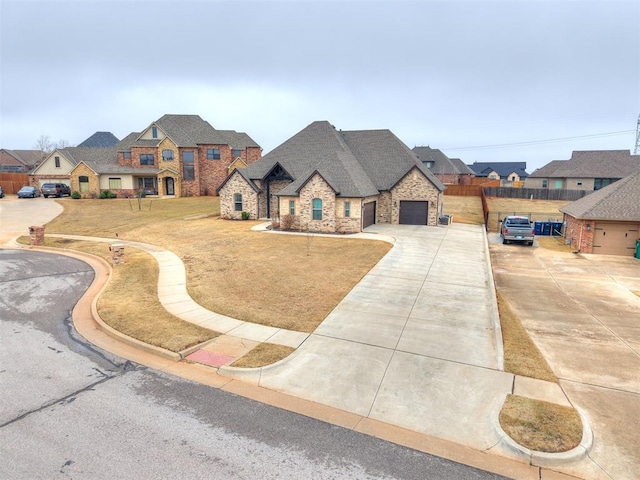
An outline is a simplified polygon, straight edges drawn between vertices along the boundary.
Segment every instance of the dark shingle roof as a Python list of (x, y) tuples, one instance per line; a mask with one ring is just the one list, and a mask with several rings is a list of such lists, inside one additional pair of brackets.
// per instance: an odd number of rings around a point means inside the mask
[(249, 147), (259, 147), (259, 145), (245, 133), (231, 130), (216, 130), (206, 121), (197, 115), (182, 115), (166, 114), (152, 124), (157, 126), (167, 135), (180, 147), (194, 147), (198, 145), (230, 145), (232, 148), (241, 149)]
[(119, 142), (118, 138), (110, 132), (96, 132), (88, 138), (79, 144), (78, 147), (111, 147), (115, 145)]
[(544, 178), (553, 177), (555, 171), (562, 167), (563, 164), (567, 162), (567, 160), (554, 160), (540, 168), (535, 170), (529, 177), (536, 178)]
[(445, 187), (418, 160), (407, 147), (390, 130), (339, 131), (327, 121), (316, 121), (255, 162), (246, 169), (246, 176), (253, 180), (264, 179), (278, 164), (293, 177), (293, 182), (281, 191), (281, 195), (295, 195), (303, 184), (317, 171), (341, 197), (363, 197), (376, 195), (383, 190), (387, 190), (397, 183), (411, 168), (417, 167), (442, 191)]
[(460, 174), (467, 175), (475, 175), (475, 172), (468, 167), (461, 159), (457, 158), (450, 158), (451, 161), (458, 170)]
[(640, 170), (638, 172), (619, 180), (572, 203), (560, 208), (560, 211), (579, 219), (626, 221), (640, 221), (640, 178)]
[(499, 174), (501, 178), (505, 178), (513, 172), (517, 173), (521, 178), (525, 178), (530, 175), (526, 172), (526, 162), (475, 162), (467, 166), (478, 176), (487, 176), (493, 171)]
[(429, 168), (433, 174), (453, 174), (472, 175), (475, 173), (459, 159), (451, 159), (441, 151), (438, 149), (433, 149), (427, 146), (420, 147), (413, 147), (412, 152), (423, 162), (433, 162), (433, 166)]
[[(545, 177), (556, 178), (623, 178), (637, 171), (640, 171), (640, 155), (631, 155), (630, 150), (603, 150), (599, 151), (573, 151), (571, 159), (566, 161), (554, 161), (539, 169), (542, 170), (551, 165), (557, 166), (547, 175), (548, 170), (543, 171)], [(541, 177), (540, 170), (535, 173), (535, 177)]]

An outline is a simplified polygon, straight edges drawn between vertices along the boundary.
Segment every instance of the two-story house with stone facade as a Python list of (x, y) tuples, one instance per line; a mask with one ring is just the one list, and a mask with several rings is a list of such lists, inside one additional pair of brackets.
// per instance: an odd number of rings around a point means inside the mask
[(446, 187), (423, 164), (404, 143), (388, 130), (341, 131), (326, 121), (315, 121), (246, 169), (235, 169), (218, 189), (222, 219), (241, 219), (243, 211), (250, 219), (279, 218), (283, 226), (288, 223), (293, 230), (336, 233), (355, 233), (375, 223), (427, 225), (435, 226), (442, 207), (442, 193)]
[(140, 132), (132, 133), (111, 147), (73, 147), (54, 151), (32, 175), (32, 184), (39, 185), (55, 178), (70, 184), (72, 191), (79, 191), (83, 197), (99, 196), (102, 191), (108, 190), (120, 196), (133, 196), (142, 192), (148, 195), (173, 196), (190, 196), (213, 195), (232, 169), (238, 166), (245, 167), (261, 158), (261, 147), (245, 133), (226, 130), (217, 130), (197, 115), (165, 115)]

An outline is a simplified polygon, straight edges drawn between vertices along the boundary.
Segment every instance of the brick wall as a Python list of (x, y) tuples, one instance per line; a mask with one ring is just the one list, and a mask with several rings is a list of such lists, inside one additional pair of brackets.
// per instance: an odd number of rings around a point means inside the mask
[(412, 169), (391, 191), (392, 202), (391, 211), (391, 224), (399, 224), (399, 215), (400, 201), (406, 200), (423, 201), (429, 201), (428, 216), (427, 225), (433, 226), (437, 226), (437, 220), (441, 198), (441, 194), (435, 186), (417, 169)]
[[(335, 214), (336, 204), (335, 194), (332, 188), (323, 180), (321, 176), (316, 174), (306, 184), (300, 192), (299, 202), (300, 204), (300, 221), (303, 230), (308, 230), (314, 232), (336, 232), (336, 226)], [(319, 197), (322, 201), (322, 220), (312, 220), (312, 200)]]
[(376, 223), (380, 223), (387, 224), (392, 223), (392, 197), (391, 192), (387, 191), (383, 191), (381, 194), (375, 197), (369, 197), (364, 200), (364, 203), (368, 203), (370, 201), (376, 201)]
[[(76, 191), (81, 193), (82, 198), (91, 198), (91, 196), (99, 196), (100, 192), (99, 181), (99, 177), (89, 168), (83, 164), (79, 164), (72, 173), (70, 180), (71, 185), (70, 185), (72, 193)], [(79, 176), (87, 176), (89, 181), (89, 192), (80, 192)]]
[[(578, 219), (569, 215), (565, 215), (565, 220), (567, 223), (565, 237), (571, 240), (571, 247), (583, 253), (593, 253), (593, 243), (595, 231), (595, 221)], [(587, 225), (589, 225), (590, 231), (587, 231)]]
[[(226, 219), (241, 219), (243, 210), (249, 213), (249, 218), (254, 220), (260, 218), (258, 214), (258, 195), (253, 188), (249, 186), (243, 177), (238, 173), (234, 173), (233, 175), (222, 188), (219, 193), (220, 199), (220, 217)], [(242, 195), (243, 207), (242, 211), (235, 211), (234, 194), (239, 193)]]

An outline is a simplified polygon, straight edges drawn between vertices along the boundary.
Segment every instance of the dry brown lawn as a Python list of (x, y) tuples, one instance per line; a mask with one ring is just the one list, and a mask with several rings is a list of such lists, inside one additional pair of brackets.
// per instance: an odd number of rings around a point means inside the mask
[(443, 212), (446, 214), (453, 214), (453, 222), (460, 223), (482, 225), (484, 221), (482, 206), (480, 197), (466, 196), (461, 196), (443, 195)]
[(164, 200), (142, 199), (142, 208), (138, 209), (138, 199), (88, 200), (63, 200), (64, 213), (46, 225), (46, 232), (108, 237), (139, 241), (161, 246), (177, 254), (186, 266), (188, 291), (197, 303), (211, 310), (242, 320), (305, 332), (312, 332), (332, 309), (391, 247), (387, 242), (352, 239), (343, 236), (325, 237), (302, 235), (282, 235), (254, 232), (249, 229), (258, 222), (219, 220), (219, 197), (196, 197)]
[(557, 383), (559, 381), (548, 365), (545, 359), (503, 297), (500, 292), (496, 292), (504, 346), (504, 365), (505, 371), (518, 375), (549, 381)]
[(231, 366), (246, 368), (255, 368), (273, 364), (281, 360), (291, 354), (296, 349), (289, 347), (280, 345), (265, 343), (261, 343), (254, 348), (245, 355), (234, 362)]
[[(157, 298), (156, 289), (158, 274), (157, 262), (148, 254), (142, 251), (129, 248), (126, 253), (126, 263), (114, 266), (112, 275), (105, 290), (99, 298), (97, 304), (98, 312), (103, 321), (120, 332), (149, 344), (161, 347), (174, 352), (179, 352), (185, 349), (216, 337), (218, 333), (181, 320), (166, 311)], [(102, 243), (79, 241), (49, 237), (45, 237), (45, 246), (79, 251), (97, 256), (109, 262), (110, 256), (107, 246)], [(28, 243), (28, 237), (22, 237), (22, 241)]]
[(578, 412), (573, 408), (513, 395), (508, 395), (499, 417), (500, 424), (504, 431), (521, 445), (532, 450), (548, 452), (565, 452), (579, 445), (582, 438), (582, 424)]

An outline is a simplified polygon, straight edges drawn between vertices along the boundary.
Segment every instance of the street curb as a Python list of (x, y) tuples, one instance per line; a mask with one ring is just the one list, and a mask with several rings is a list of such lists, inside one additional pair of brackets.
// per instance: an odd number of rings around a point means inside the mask
[(491, 297), (491, 314), (493, 319), (494, 335), (498, 368), (500, 371), (504, 371), (504, 352), (503, 341), (500, 318), (497, 303), (497, 297), (493, 269), (491, 261), (491, 255), (486, 228), (483, 227), (483, 240), (486, 259), (486, 265), (488, 270), (487, 275), (489, 286), (488, 290)]
[(491, 415), (490, 420), (493, 427), (501, 440), (493, 448), (500, 447), (511, 455), (517, 459), (524, 461), (533, 466), (550, 468), (560, 466), (579, 461), (583, 459), (587, 456), (593, 445), (593, 432), (586, 416), (580, 409), (576, 408), (580, 416), (583, 428), (583, 434), (580, 444), (574, 448), (566, 452), (551, 453), (538, 451), (529, 449), (515, 442), (502, 428), (499, 421), (499, 415), (507, 396), (505, 395), (502, 402), (497, 403), (498, 406)]
[(122, 333), (105, 323), (98, 313), (97, 304), (99, 298), (106, 288), (112, 276), (113, 270), (112, 266), (102, 258), (88, 253), (80, 253), (75, 250), (71, 250), (39, 246), (24, 245), (15, 242), (17, 247), (22, 249), (62, 255), (83, 261), (89, 265), (94, 271), (96, 278), (100, 273), (97, 263), (104, 268), (108, 277), (100, 289), (91, 302), (91, 315), (98, 328), (110, 336), (124, 343), (134, 347), (177, 362), (183, 359), (181, 355), (163, 348), (148, 344)]

